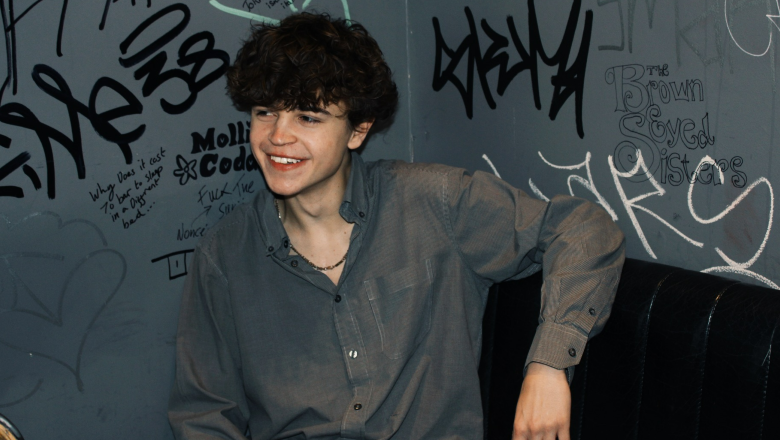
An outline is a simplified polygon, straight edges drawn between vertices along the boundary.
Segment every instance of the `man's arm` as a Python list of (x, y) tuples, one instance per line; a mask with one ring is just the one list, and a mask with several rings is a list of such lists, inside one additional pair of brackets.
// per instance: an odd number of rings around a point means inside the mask
[(558, 195), (549, 203), (535, 199), (486, 173), (478, 172), (471, 176), (461, 171), (454, 171), (447, 180), (445, 214), (451, 221), (453, 239), (465, 263), (483, 283), (494, 283), (529, 275), (541, 268), (543, 272), (542, 303), (537, 330), (526, 361), (527, 373), (517, 408), (515, 424), (515, 439), (554, 439), (556, 434), (562, 439), (567, 439), (570, 414), (570, 393), (567, 379), (571, 380), (574, 365), (578, 364), (588, 339), (601, 331), (610, 313), (624, 258), (624, 236), (603, 209), (582, 199)]
[(169, 419), (176, 439), (209, 439), (216, 438), (245, 439), (249, 411), (244, 396), (235, 330), (232, 324), (232, 312), (229, 299), (227, 280), (210, 258), (197, 246), (193, 257), (192, 268), (185, 282), (177, 337), (175, 378), (169, 404)]
[(529, 364), (523, 383), (516, 410), (512, 440), (570, 440), (569, 432), (571, 407), (571, 394), (565, 372), (536, 362)]

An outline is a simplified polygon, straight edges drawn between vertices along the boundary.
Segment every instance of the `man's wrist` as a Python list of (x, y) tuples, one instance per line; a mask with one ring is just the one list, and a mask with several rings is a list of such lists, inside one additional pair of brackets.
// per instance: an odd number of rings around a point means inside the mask
[(532, 375), (540, 375), (553, 376), (562, 375), (565, 379), (566, 373), (565, 369), (557, 369), (548, 365), (537, 362), (530, 362), (527, 368), (526, 376)]

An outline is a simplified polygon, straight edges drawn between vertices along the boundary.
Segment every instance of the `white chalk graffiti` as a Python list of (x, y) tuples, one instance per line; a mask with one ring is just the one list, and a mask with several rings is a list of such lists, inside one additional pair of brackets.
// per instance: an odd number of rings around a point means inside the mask
[[(590, 165), (591, 153), (587, 151), (585, 161), (579, 164), (568, 166), (555, 165), (546, 160), (539, 150), (538, 155), (547, 165), (556, 169), (567, 170), (577, 170), (584, 167), (586, 171), (587, 179), (573, 174), (568, 176), (567, 181), (568, 187), (571, 195), (574, 195), (572, 184), (573, 181), (579, 183), (596, 197), (598, 202), (610, 215), (614, 221), (618, 221), (618, 216), (603, 196), (598, 191), (593, 183), (593, 180)], [(541, 194), (529, 178), (529, 184), (534, 192)]]
[[(724, 16), (727, 29), (732, 40), (739, 49), (746, 54), (755, 57), (762, 57), (768, 53), (772, 44), (773, 38), (771, 27), (769, 34), (769, 40), (766, 49), (760, 53), (751, 52), (745, 49), (737, 40), (732, 31), (728, 16), (728, 0), (724, 0)], [(767, 19), (780, 31), (780, 0), (776, 0), (778, 15), (766, 14)]]
[(534, 194), (539, 198), (545, 201), (545, 202), (549, 202), (551, 200), (546, 196), (545, 196), (533, 182), (532, 179), (529, 178), (528, 184)]
[[(703, 243), (695, 240), (684, 234), (654, 212), (647, 208), (636, 203), (651, 196), (663, 196), (666, 192), (651, 174), (644, 160), (640, 150), (636, 150), (637, 159), (634, 168), (626, 172), (621, 172), (616, 169), (614, 165), (614, 161), (612, 155), (608, 156), (608, 163), (612, 177), (619, 195), (633, 225), (639, 236), (641, 242), (648, 253), (653, 259), (657, 259), (639, 223), (635, 214), (635, 210), (640, 210), (650, 215), (672, 230), (681, 237), (696, 247), (703, 248)], [(638, 175), (647, 176), (649, 181), (655, 189), (655, 191), (649, 192), (630, 199), (627, 198), (625, 190), (619, 178), (628, 179)]]
[[(652, 259), (658, 259), (636, 215), (636, 211), (644, 212), (657, 220), (687, 242), (698, 248), (705, 248), (705, 244), (688, 236), (650, 209), (638, 203), (652, 196), (662, 197), (667, 193), (650, 172), (642, 156), (641, 151), (637, 150), (635, 166), (630, 170), (623, 172), (617, 170), (611, 155), (607, 157), (607, 162), (621, 202), (645, 250)], [(769, 191), (769, 204), (768, 221), (762, 242), (752, 257), (744, 263), (735, 262), (719, 247), (715, 246), (714, 251), (727, 265), (710, 267), (700, 271), (706, 273), (728, 273), (742, 275), (756, 280), (772, 288), (780, 290), (780, 286), (766, 277), (749, 269), (762, 254), (771, 234), (774, 210), (774, 195), (771, 183), (764, 177), (759, 177), (723, 210), (715, 216), (704, 218), (698, 215), (693, 205), (693, 189), (701, 174), (709, 170), (720, 173), (720, 181), (723, 181), (723, 171), (711, 157), (705, 156), (699, 163), (691, 176), (687, 199), (688, 210), (695, 222), (706, 225), (712, 224), (721, 220), (730, 213), (759, 185), (766, 185)], [(584, 168), (587, 178), (573, 173), (566, 178), (570, 195), (575, 196), (572, 182), (576, 182), (595, 196), (597, 202), (617, 221), (618, 217), (607, 201), (597, 189), (593, 181), (590, 164), (592, 154), (588, 151), (583, 162), (573, 165), (557, 165), (546, 160), (542, 153), (538, 152), (539, 156), (545, 164), (555, 169), (576, 171)], [(632, 198), (627, 197), (623, 182), (635, 176), (644, 176), (654, 189)], [(529, 178), (528, 183), (531, 190), (540, 199), (550, 201)], [(483, 158), (489, 164), (498, 177), (498, 172), (486, 154)]]
[(486, 154), (483, 154), (482, 157), (488, 164), (492, 170), (495, 175), (500, 178), (502, 178), (496, 168), (492, 162)]
[[(209, 4), (221, 11), (229, 14), (268, 24), (278, 24), (280, 20), (260, 15), (241, 9), (225, 6), (217, 0), (210, 0)], [(348, 20), (351, 19), (347, 0), (341, 0), (344, 12), (344, 18)], [(291, 1), (287, 4), (291, 12), (300, 12)], [(300, 9), (304, 10), (308, 7), (312, 0), (305, 0)]]
[[(773, 221), (774, 203), (773, 189), (770, 182), (764, 177), (760, 177), (755, 181), (731, 203), (731, 204), (718, 214), (708, 219), (701, 218), (696, 214), (692, 200), (693, 190), (696, 179), (692, 178), (688, 193), (688, 205), (690, 213), (697, 222), (704, 224), (710, 224), (720, 220), (733, 210), (752, 190), (760, 184), (764, 184), (768, 187), (770, 198), (769, 217), (767, 226), (764, 237), (757, 251), (750, 260), (744, 263), (737, 263), (726, 255), (722, 250), (717, 247), (713, 248), (716, 252), (727, 264), (727, 266), (718, 266), (709, 268), (701, 271), (707, 273), (732, 273), (744, 275), (758, 280), (766, 284), (775, 289), (780, 289), (780, 286), (763, 276), (748, 269), (755, 263), (765, 248), (770, 235)], [(705, 163), (709, 164), (717, 168), (715, 161), (706, 155), (700, 162), (694, 174), (694, 178), (698, 175), (699, 171)]]

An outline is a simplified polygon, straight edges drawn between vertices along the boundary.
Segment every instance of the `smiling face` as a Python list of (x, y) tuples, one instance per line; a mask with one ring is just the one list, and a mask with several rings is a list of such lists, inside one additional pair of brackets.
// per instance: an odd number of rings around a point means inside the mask
[(288, 197), (296, 197), (300, 195), (325, 195), (330, 191), (341, 191), (342, 196), (346, 187), (350, 166), (349, 150), (359, 148), (365, 137), (372, 123), (365, 123), (353, 130), (343, 115), (343, 110), (335, 103), (323, 108), (314, 110), (272, 110), (266, 107), (256, 106), (252, 108), (250, 140), (253, 153), (272, 192), (278, 195)]

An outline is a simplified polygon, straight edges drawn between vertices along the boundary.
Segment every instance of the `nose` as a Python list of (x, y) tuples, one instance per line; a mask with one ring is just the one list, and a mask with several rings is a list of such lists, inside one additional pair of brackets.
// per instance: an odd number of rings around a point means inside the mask
[(269, 135), (269, 141), (276, 146), (283, 146), (295, 142), (295, 137), (290, 125), (292, 121), (284, 112), (283, 111), (275, 121)]

